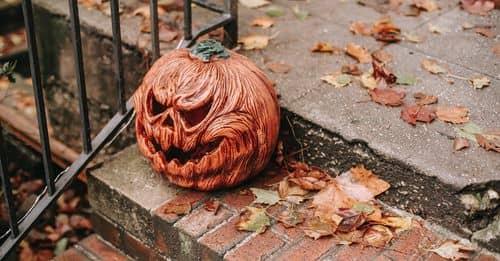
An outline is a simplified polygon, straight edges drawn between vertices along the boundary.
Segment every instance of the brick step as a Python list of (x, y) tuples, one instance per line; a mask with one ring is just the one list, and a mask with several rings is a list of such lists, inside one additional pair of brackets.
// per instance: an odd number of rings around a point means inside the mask
[(62, 253), (54, 258), (55, 261), (85, 261), (89, 260), (98, 261), (127, 261), (132, 259), (127, 256), (97, 235), (93, 234), (81, 241), (76, 245)]
[[(427, 225), (404, 232), (395, 239), (385, 248), (364, 247), (359, 245), (345, 246), (336, 245), (332, 238), (313, 240), (305, 236), (299, 228), (285, 229), (276, 222), (263, 234), (244, 232), (236, 230), (235, 225), (238, 221), (241, 209), (253, 202), (253, 195), (243, 194), (239, 191), (251, 187), (265, 187), (282, 179), (281, 175), (262, 175), (244, 185), (234, 189), (207, 193), (183, 189), (174, 186), (152, 171), (148, 161), (141, 156), (134, 145), (119, 153), (114, 160), (106, 163), (103, 167), (92, 172), (88, 178), (90, 203), (94, 211), (93, 220), (96, 231), (106, 240), (130, 256), (139, 260), (154, 260), (171, 258), (175, 260), (285, 260), (396, 260), (409, 259), (438, 260), (442, 258), (426, 250), (437, 246), (451, 235), (436, 231)], [(191, 212), (184, 216), (163, 213), (167, 205), (189, 203), (192, 207)], [(217, 215), (204, 209), (203, 203), (210, 199), (216, 199), (222, 203)], [(278, 213), (280, 206), (276, 205), (267, 210), (273, 213)]]

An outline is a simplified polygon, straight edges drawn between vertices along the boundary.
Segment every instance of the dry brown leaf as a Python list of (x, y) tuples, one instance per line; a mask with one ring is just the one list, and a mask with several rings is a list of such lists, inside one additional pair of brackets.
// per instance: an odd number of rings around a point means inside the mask
[(367, 48), (357, 45), (353, 43), (349, 43), (346, 48), (346, 53), (351, 56), (358, 60), (361, 63), (369, 63), (373, 60)]
[(296, 227), (299, 224), (303, 223), (305, 220), (305, 218), (303, 214), (292, 207), (291, 207), (286, 210), (283, 211), (278, 215), (277, 220), (286, 228)]
[(243, 37), (238, 40), (238, 44), (239, 43), (243, 44), (242, 49), (245, 50), (252, 50), (256, 49), (257, 50), (266, 48), (269, 42), (270, 38), (269, 36), (261, 35), (248, 35), (250, 36)]
[(270, 221), (268, 217), (264, 208), (253, 207), (247, 206), (245, 210), (240, 217), (239, 221), (236, 225), (238, 230), (248, 231), (260, 233), (264, 233), (268, 226), (270, 226)]
[(435, 60), (431, 59), (423, 59), (421, 63), (422, 67), (429, 72), (433, 74), (440, 74), (448, 72), (446, 71), (448, 70), (441, 65)]
[(497, 44), (493, 45), (491, 49), (492, 49), (492, 51), (495, 55), (500, 57), (500, 44)]
[(271, 63), (267, 65), (267, 68), (271, 71), (275, 73), (287, 73), (291, 70), (291, 66), (287, 64), (283, 63)]
[(159, 40), (163, 42), (170, 42), (177, 39), (180, 35), (180, 32), (176, 30), (169, 29), (166, 25), (162, 24), (160, 24), (159, 29)]
[(475, 137), (478, 144), (483, 148), (488, 151), (492, 151), (499, 152), (500, 154), (500, 134), (497, 133), (497, 135), (479, 134), (475, 134)]
[(491, 30), (487, 28), (483, 27), (477, 27), (473, 30), (478, 34), (484, 36), (488, 38), (495, 38), (496, 34)]
[[(348, 195), (360, 201), (367, 201), (376, 196), (384, 192), (390, 188), (390, 184), (385, 181), (381, 179), (370, 170), (365, 169), (363, 166), (352, 167), (348, 172), (346, 172), (336, 178), (337, 181)], [(371, 195), (362, 195), (362, 193), (357, 193), (356, 187), (361, 186), (365, 188), (369, 191)]]
[(270, 2), (266, 0), (239, 0), (239, 3), (249, 8), (258, 8), (269, 4)]
[(362, 22), (352, 22), (350, 26), (350, 31), (355, 34), (358, 35), (362, 35), (367, 36), (371, 35), (371, 29), (366, 23)]
[(481, 89), (490, 85), (491, 82), (489, 78), (485, 76), (477, 76), (468, 79), (469, 84), (475, 89)]
[(470, 145), (469, 141), (467, 139), (460, 137), (456, 137), (455, 136), (453, 145), (454, 151), (458, 151), (469, 147)]
[(380, 41), (392, 43), (393, 42), (397, 42), (401, 40), (401, 31), (399, 27), (393, 23), (389, 17), (382, 17), (381, 19), (375, 22), (372, 28), (372, 30), (375, 39)]
[(444, 258), (451, 260), (469, 260), (474, 252), (475, 250), (474, 248), (463, 245), (454, 240), (448, 240), (443, 243), (437, 248), (436, 249), (428, 250), (435, 253)]
[(392, 61), (393, 60), (393, 56), (390, 54), (382, 50), (378, 50), (374, 52), (373, 51), (372, 55), (374, 59), (384, 64), (386, 64)]
[(182, 203), (170, 202), (168, 203), (167, 203), (163, 210), (164, 214), (170, 214), (185, 215), (190, 213), (191, 211), (191, 204), (189, 203)]
[(489, 12), (495, 8), (495, 3), (492, 1), (486, 1), (466, 0), (461, 0), (460, 4), (462, 8), (466, 11), (471, 14), (480, 15), (484, 15), (482, 16), (488, 15)]
[(340, 48), (333, 45), (329, 43), (325, 42), (317, 42), (310, 50), (313, 52), (323, 52), (334, 53), (338, 53), (342, 50)]
[(358, 76), (362, 74), (363, 73), (360, 68), (359, 68), (357, 64), (351, 64), (349, 65), (343, 65), (341, 68), (341, 72), (347, 74)]
[(366, 222), (366, 218), (364, 214), (358, 212), (350, 209), (346, 209), (348, 210), (342, 210), (337, 212), (337, 216), (338, 215), (343, 218), (342, 219), (340, 223), (337, 227), (337, 228), (336, 232), (347, 233), (351, 232), (357, 229)]
[(428, 105), (433, 104), (438, 102), (438, 98), (435, 96), (426, 94), (421, 92), (418, 92), (413, 95), (417, 105)]
[(320, 221), (319, 218), (314, 218), (310, 220), (309, 219), (304, 229), (304, 233), (309, 237), (313, 238), (315, 240), (325, 236), (329, 236), (333, 235), (336, 229), (336, 227), (332, 224), (334, 223), (328, 223)]
[(370, 96), (373, 101), (383, 105), (390, 106), (394, 106), (394, 107), (402, 105), (404, 102), (403, 100), (406, 94), (402, 91), (398, 91), (394, 89), (390, 88), (376, 88), (374, 89), (369, 91)]
[(401, 111), (400, 116), (400, 118), (412, 125), (416, 125), (417, 121), (421, 122), (428, 123), (432, 122), (436, 117), (434, 108), (433, 110), (425, 106), (413, 105), (412, 105), (404, 107)]
[(377, 81), (382, 80), (383, 80), (388, 84), (392, 84), (396, 82), (398, 78), (394, 74), (384, 67), (384, 64), (379, 63), (375, 61), (372, 61), (373, 72), (373, 76)]
[(267, 16), (262, 16), (264, 17), (258, 17), (251, 21), (250, 25), (253, 26), (265, 28), (269, 28), (273, 26), (275, 22), (274, 19), (271, 18)]
[(377, 86), (377, 82), (373, 76), (372, 73), (365, 73), (361, 75), (360, 79), (362, 86), (368, 89), (372, 90), (376, 88)]
[(343, 74), (339, 72), (335, 72), (321, 77), (321, 80), (332, 85), (336, 88), (340, 88), (348, 86), (351, 82), (352, 81), (351, 77), (347, 74)]
[[(150, 18), (150, 6), (148, 5), (143, 5), (133, 10), (132, 13), (133, 16), (142, 16), (145, 20), (149, 20)], [(160, 16), (165, 14), (165, 10), (163, 8), (159, 7), (158, 8), (158, 15)]]
[(420, 9), (424, 10), (428, 12), (431, 12), (439, 9), (439, 7), (435, 1), (433, 0), (414, 0), (413, 3), (414, 6)]
[(388, 228), (384, 226), (380, 225), (376, 225), (369, 227), (365, 232), (363, 236), (363, 241), (365, 245), (367, 245), (381, 248), (382, 247), (383, 247), (391, 241), (393, 237), (392, 231)]
[(467, 107), (461, 106), (438, 106), (436, 112), (436, 114), (437, 118), (443, 121), (457, 124), (469, 122), (469, 118), (468, 116), (469, 110)]
[(345, 192), (337, 181), (333, 180), (323, 189), (313, 196), (312, 206), (316, 208), (315, 212), (315, 216), (320, 217), (321, 221), (326, 222), (331, 222), (339, 209), (345, 208), (347, 209), (352, 207), (356, 202), (356, 200), (349, 196)]

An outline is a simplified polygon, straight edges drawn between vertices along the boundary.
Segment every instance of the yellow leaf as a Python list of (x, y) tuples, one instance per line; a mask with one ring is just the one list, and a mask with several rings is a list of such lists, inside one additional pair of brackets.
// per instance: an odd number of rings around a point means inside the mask
[(436, 61), (432, 59), (426, 59), (422, 60), (421, 64), (424, 69), (433, 74), (437, 74), (446, 73), (447, 71), (447, 69), (442, 66)]
[(332, 85), (336, 88), (340, 88), (348, 86), (351, 82), (351, 77), (347, 74), (342, 74), (339, 72), (334, 72), (336, 73), (329, 74), (322, 77), (320, 79)]
[(248, 206), (237, 224), (237, 229), (240, 230), (261, 233), (265, 232), (266, 228), (270, 225), (270, 221), (268, 217), (265, 212), (265, 209), (263, 208), (252, 207)]
[(377, 83), (374, 77), (373, 77), (372, 73), (364, 73), (360, 78), (362, 86), (371, 90), (375, 89), (377, 85)]
[(258, 17), (251, 21), (250, 25), (253, 26), (265, 28), (268, 28), (273, 26), (275, 22), (272, 18), (265, 16), (261, 17)]
[(263, 35), (248, 35), (250, 36), (243, 37), (238, 40), (238, 42), (243, 44), (242, 49), (245, 50), (262, 49), (266, 48), (269, 42), (270, 37)]

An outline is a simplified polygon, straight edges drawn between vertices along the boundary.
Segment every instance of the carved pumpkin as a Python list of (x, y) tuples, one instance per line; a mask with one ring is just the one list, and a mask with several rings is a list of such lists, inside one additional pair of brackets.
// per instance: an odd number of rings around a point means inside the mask
[(273, 86), (263, 73), (246, 57), (225, 49), (221, 44), (213, 40), (206, 40), (189, 49), (176, 49), (166, 54), (155, 63), (146, 75), (134, 98), (134, 106), (137, 114), (136, 121), (136, 134), (140, 151), (151, 160), (153, 169), (168, 178), (170, 182), (183, 187), (205, 190), (210, 190), (234, 186), (260, 172), (269, 160), (276, 144), (279, 130), (279, 107)]

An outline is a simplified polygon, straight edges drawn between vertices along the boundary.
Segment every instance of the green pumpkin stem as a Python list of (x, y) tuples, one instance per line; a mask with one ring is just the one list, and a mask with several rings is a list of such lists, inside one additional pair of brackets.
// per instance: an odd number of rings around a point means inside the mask
[(201, 60), (205, 62), (209, 62), (212, 56), (214, 55), (219, 58), (223, 58), (225, 59), (229, 58), (230, 55), (221, 43), (213, 39), (208, 39), (197, 43), (193, 46), (190, 49), (190, 51), (191, 55), (195, 56)]

